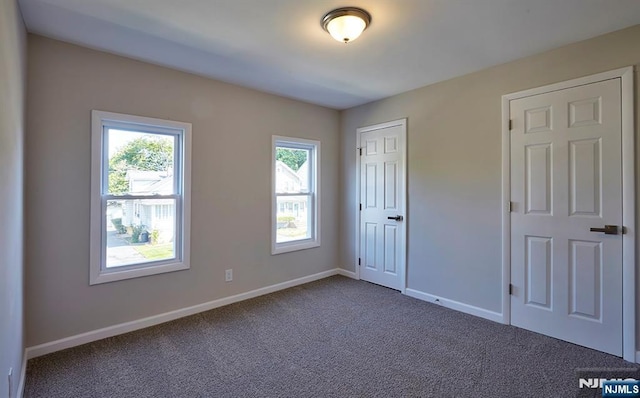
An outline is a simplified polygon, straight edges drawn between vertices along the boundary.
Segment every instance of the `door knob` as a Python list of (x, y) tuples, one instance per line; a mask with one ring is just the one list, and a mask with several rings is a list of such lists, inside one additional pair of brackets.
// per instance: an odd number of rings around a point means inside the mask
[(610, 235), (617, 235), (618, 233), (618, 226), (616, 225), (605, 225), (605, 227), (603, 228), (590, 228), (591, 233), (592, 232), (601, 232)]
[(392, 216), (386, 217), (390, 220), (403, 221), (403, 217), (402, 215), (398, 215), (396, 216)]

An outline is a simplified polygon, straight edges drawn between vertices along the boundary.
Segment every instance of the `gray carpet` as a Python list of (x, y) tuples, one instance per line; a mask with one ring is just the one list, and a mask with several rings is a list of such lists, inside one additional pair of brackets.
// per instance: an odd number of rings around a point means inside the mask
[(575, 397), (578, 392), (577, 368), (629, 368), (635, 366), (619, 358), (513, 327), (496, 323), (414, 299), (380, 286), (337, 276), (149, 328), (33, 359), (28, 362), (25, 397), (399, 397)]

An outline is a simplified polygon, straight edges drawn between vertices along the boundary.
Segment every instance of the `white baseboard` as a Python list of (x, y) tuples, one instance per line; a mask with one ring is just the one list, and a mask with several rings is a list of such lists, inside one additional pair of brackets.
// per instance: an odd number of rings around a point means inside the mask
[(156, 325), (184, 317), (253, 298), (303, 284), (326, 278), (335, 275), (342, 274), (340, 268), (330, 270), (262, 288), (185, 308), (168, 312), (137, 320), (123, 323), (65, 338), (26, 348), (26, 359), (30, 359), (58, 351), (114, 336)]
[(18, 398), (22, 398), (24, 394), (24, 390), (26, 378), (27, 356), (27, 354), (26, 349), (23, 354), (22, 365), (19, 377), (18, 388), (16, 392), (16, 397)]
[(356, 274), (355, 272), (350, 271), (340, 268), (338, 268), (338, 275), (340, 275), (353, 279), (357, 279)]
[(407, 288), (405, 294), (411, 297), (432, 303), (441, 305), (448, 308), (497, 322), (503, 323), (503, 318), (502, 314), (452, 300), (440, 297), (409, 288)]

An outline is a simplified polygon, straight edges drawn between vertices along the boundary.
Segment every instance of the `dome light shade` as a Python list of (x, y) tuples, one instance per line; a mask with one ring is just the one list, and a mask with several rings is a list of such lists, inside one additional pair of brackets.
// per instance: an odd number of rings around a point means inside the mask
[(353, 7), (346, 7), (333, 10), (326, 14), (322, 19), (322, 23), (323, 29), (327, 31), (334, 39), (341, 42), (348, 43), (359, 37), (363, 31), (367, 28), (371, 21), (371, 17), (369, 13), (362, 9)]

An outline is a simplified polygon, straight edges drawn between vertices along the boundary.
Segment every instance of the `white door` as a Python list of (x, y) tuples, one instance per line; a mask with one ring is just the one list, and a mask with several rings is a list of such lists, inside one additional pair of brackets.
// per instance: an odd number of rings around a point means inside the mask
[[(513, 325), (616, 355), (622, 356), (622, 236), (621, 79), (612, 79), (510, 101), (511, 135), (511, 281), (513, 289), (511, 299), (511, 321)], [(607, 233), (591, 230), (604, 228), (610, 226)]]
[(359, 275), (361, 279), (394, 289), (403, 291), (405, 287), (405, 221), (405, 191), (406, 121), (402, 120), (374, 126), (358, 129), (360, 140), (360, 209)]

